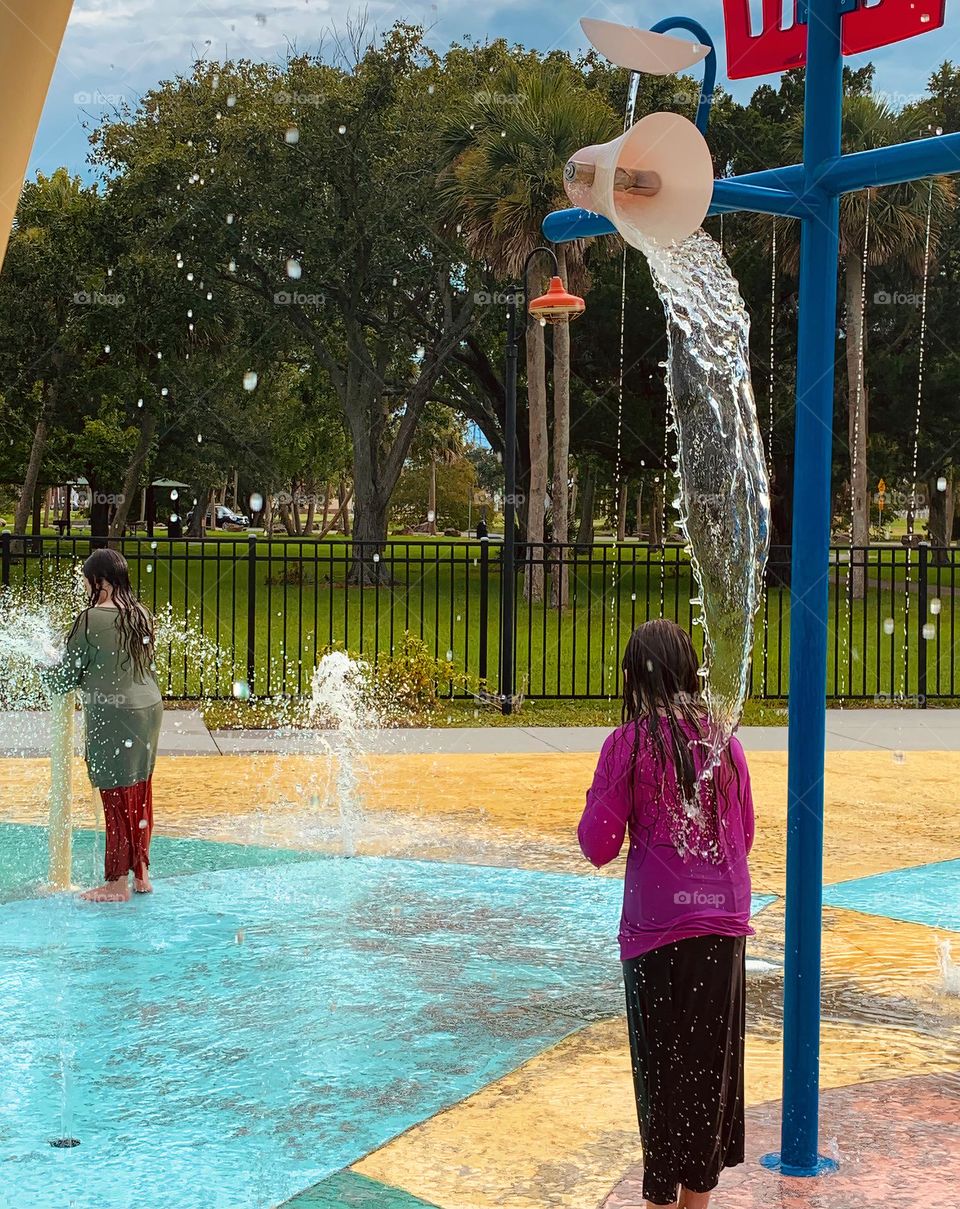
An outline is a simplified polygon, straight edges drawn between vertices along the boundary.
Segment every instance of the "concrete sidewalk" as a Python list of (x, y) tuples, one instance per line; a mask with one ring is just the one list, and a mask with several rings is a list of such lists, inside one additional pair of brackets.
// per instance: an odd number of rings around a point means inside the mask
[[(603, 727), (501, 727), (390, 729), (372, 733), (368, 750), (401, 753), (478, 753), (597, 752), (609, 730)], [(830, 709), (827, 716), (826, 750), (960, 751), (960, 709)], [(248, 753), (308, 753), (337, 747), (337, 734), (289, 729), (209, 732), (197, 710), (166, 710), (161, 736), (160, 753), (164, 755), (232, 755)], [(0, 712), (0, 756), (46, 756), (49, 752), (49, 714), (37, 712)], [(748, 751), (781, 751), (787, 749), (787, 727), (744, 727), (739, 737)]]

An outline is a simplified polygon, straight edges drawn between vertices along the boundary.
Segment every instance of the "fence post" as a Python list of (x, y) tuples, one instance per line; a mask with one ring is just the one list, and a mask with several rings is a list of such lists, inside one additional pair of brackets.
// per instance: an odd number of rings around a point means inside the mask
[(256, 603), (257, 581), (257, 536), (251, 533), (248, 537), (247, 570), (247, 633), (246, 646), (247, 686), (252, 697), (254, 691), (256, 652)]
[(927, 686), (927, 644), (924, 633), (928, 610), (928, 566), (929, 544), (921, 543), (918, 548), (918, 587), (917, 632), (918, 665), (917, 676), (917, 695), (919, 707), (926, 708)]
[(479, 660), (478, 675), (481, 682), (484, 686), (487, 678), (488, 637), (487, 633), (489, 610), (489, 541), (485, 535), (480, 541), (481, 550), (480, 557), (480, 590), (479, 613)]
[(11, 575), (11, 534), (8, 532), (3, 532), (0, 536), (0, 584), (4, 587), (9, 587)]

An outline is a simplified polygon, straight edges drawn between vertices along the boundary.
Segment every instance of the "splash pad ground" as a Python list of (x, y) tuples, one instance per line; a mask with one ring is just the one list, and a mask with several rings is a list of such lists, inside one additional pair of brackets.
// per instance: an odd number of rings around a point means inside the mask
[[(9, 1078), (0, 1094), (0, 1201), (28, 1209), (128, 1205), (132, 1193), (153, 1209), (265, 1209), (285, 1202), (299, 1209), (526, 1209), (636, 1206), (640, 1157), (613, 939), (620, 885), (579, 860), (573, 832), (594, 762), (595, 736), (566, 732), (559, 752), (528, 732), (496, 731), (484, 740), (494, 752), (433, 752), (429, 736), (367, 758), (367, 815), (357, 860), (337, 859), (331, 760), (319, 753), (162, 756), (157, 769), (156, 896), (124, 908), (93, 908), (35, 894), (44, 865), (47, 762), (36, 758), (0, 759), (0, 1028)], [(779, 1104), (786, 755), (759, 749), (750, 754), (759, 827), (753, 862), (757, 938), (752, 943), (747, 1056), (748, 1164), (727, 1176), (719, 1206), (848, 1209), (852, 1205), (947, 1203), (936, 1181), (957, 1171), (960, 1090), (960, 999), (946, 992), (936, 941), (953, 937), (960, 958), (960, 751), (911, 749), (960, 730), (946, 711), (931, 711), (921, 733), (907, 715), (880, 720), (828, 756), (821, 1137), (842, 1160), (838, 1174), (815, 1181), (781, 1180), (758, 1166), (758, 1155), (776, 1146)], [(88, 882), (97, 861), (95, 836), (81, 829), (75, 847), (75, 875)], [(94, 816), (79, 763), (75, 775), (76, 822), (89, 829)], [(48, 1142), (69, 1134), (81, 1146), (56, 1150)], [(774, 747), (777, 735), (756, 735), (752, 746)], [(435, 732), (434, 747), (454, 745), (450, 732)]]

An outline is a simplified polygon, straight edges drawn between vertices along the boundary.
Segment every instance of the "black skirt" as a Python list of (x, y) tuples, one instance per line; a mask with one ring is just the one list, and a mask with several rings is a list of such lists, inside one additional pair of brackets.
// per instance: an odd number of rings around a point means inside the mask
[(676, 1202), (679, 1184), (694, 1192), (708, 1192), (716, 1186), (722, 1169), (744, 1162), (743, 1066), (745, 1021), (745, 939), (710, 935), (674, 942), (623, 963), (633, 1073), (644, 1158), (643, 1196), (653, 1204), (668, 1205)]

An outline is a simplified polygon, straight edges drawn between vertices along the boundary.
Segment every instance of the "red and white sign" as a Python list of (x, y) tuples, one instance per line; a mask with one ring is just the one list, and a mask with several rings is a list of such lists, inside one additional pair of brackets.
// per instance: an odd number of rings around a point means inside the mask
[[(806, 64), (807, 25), (796, 22), (796, 7), (800, 0), (762, 0), (762, 29), (754, 31), (751, 22), (751, 0), (723, 0), (727, 51), (727, 74), (730, 79), (746, 78), (785, 71)], [(894, 43), (943, 26), (946, 0), (873, 0), (844, 15), (842, 19), (842, 50), (845, 55), (852, 55)]]

